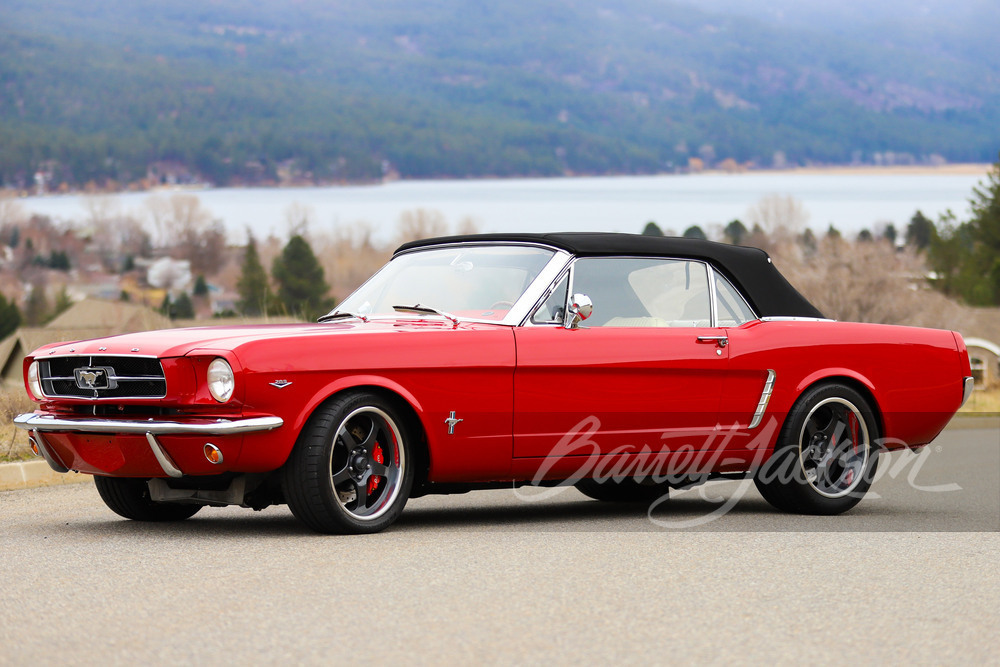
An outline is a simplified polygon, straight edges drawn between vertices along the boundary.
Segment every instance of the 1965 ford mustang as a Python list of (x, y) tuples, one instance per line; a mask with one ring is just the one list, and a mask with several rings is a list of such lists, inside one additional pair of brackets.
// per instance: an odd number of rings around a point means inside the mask
[(948, 331), (828, 321), (782, 277), (764, 251), (695, 240), (614, 234), (483, 235), (433, 239), (404, 244), (385, 267), (318, 323), (156, 331), (41, 347), (24, 360), (26, 388), (40, 408), (15, 420), (54, 470), (93, 473), (101, 498), (117, 514), (140, 521), (184, 520), (206, 505), (236, 504), (256, 509), (281, 502), (316, 532), (377, 532), (397, 519), (410, 496), (525, 484), (573, 484), (593, 499), (645, 502), (710, 477), (753, 477), (764, 499), (783, 511), (833, 515), (853, 508), (871, 485), (880, 450), (925, 446), (937, 436), (973, 389), (969, 360), (961, 335)]

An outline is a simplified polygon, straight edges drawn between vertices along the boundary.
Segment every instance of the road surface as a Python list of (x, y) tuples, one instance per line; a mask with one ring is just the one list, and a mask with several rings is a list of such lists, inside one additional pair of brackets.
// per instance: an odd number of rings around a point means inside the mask
[(256, 513), (238, 508), (206, 509), (189, 521), (172, 525), (148, 525), (121, 520), (104, 507), (91, 484), (0, 493), (0, 540), (4, 577), (0, 597), (0, 665), (211, 662), (423, 664), (613, 661), (626, 664), (680, 662), (830, 662), (997, 663), (1000, 615), (1000, 431), (947, 430), (920, 460), (885, 459), (873, 494), (847, 515), (825, 519), (774, 513), (751, 486), (727, 513), (713, 511), (741, 488), (734, 482), (715, 483), (683, 492), (652, 513), (589, 501), (573, 489), (542, 499), (510, 490), (412, 500), (397, 525), (381, 535), (357, 537), (317, 536), (302, 528), (283, 506)]

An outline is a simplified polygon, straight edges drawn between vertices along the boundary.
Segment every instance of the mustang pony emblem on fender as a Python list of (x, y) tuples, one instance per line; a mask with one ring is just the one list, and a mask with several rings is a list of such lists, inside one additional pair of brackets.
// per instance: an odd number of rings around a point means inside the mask
[(448, 428), (448, 434), (450, 435), (454, 434), (454, 429), (456, 425), (465, 420), (460, 418), (456, 418), (456, 412), (452, 410), (449, 417), (444, 421)]

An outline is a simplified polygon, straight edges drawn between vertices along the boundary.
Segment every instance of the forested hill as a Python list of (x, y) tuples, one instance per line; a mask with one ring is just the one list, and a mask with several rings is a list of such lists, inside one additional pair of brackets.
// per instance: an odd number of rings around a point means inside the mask
[(1000, 5), (992, 0), (891, 0), (868, 12), (860, 1), (747, 0), (510, 0), (498, 3), (439, 0), (245, 2), (234, 0), (3, 0), (0, 14), (0, 183), (27, 187), (40, 170), (54, 183), (134, 182), (145, 177), (197, 178), (219, 183), (291, 180), (350, 180), (378, 178), (388, 171), (411, 177), (657, 172), (686, 166), (693, 157), (710, 167), (728, 159), (757, 165), (904, 161), (994, 161), (1000, 144), (1000, 60), (992, 32), (1000, 23)]

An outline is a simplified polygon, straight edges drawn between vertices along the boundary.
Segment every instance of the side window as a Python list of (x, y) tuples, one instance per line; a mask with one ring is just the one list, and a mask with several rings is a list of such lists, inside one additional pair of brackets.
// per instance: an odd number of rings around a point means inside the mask
[(565, 313), (565, 309), (568, 298), (568, 274), (563, 277), (550, 295), (535, 312), (530, 319), (533, 324), (562, 324)]
[(715, 282), (717, 301), (717, 313), (718, 321), (717, 326), (724, 327), (734, 327), (755, 319), (756, 316), (739, 293), (727, 279), (715, 271)]
[(711, 306), (707, 268), (704, 263), (684, 260), (633, 258), (582, 258), (574, 266), (573, 291), (589, 295), (594, 305), (593, 314), (584, 326), (635, 327), (708, 327), (711, 322)]

